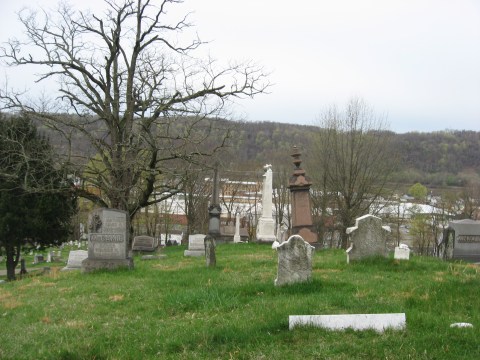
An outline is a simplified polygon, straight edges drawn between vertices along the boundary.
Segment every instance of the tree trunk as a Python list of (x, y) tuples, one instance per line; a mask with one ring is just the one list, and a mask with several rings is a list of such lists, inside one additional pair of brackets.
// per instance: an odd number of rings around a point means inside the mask
[(6, 247), (6, 253), (7, 257), (6, 261), (7, 267), (7, 280), (11, 281), (16, 279), (15, 273), (15, 269), (18, 263), (18, 256), (16, 256), (15, 251), (15, 247), (7, 242)]

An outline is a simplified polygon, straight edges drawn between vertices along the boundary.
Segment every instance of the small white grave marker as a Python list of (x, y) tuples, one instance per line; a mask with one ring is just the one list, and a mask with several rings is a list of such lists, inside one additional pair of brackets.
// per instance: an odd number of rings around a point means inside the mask
[(470, 323), (462, 322), (460, 323), (453, 323), (449, 326), (452, 328), (473, 328), (473, 325)]
[(344, 330), (350, 328), (354, 330), (363, 330), (372, 329), (379, 332), (383, 332), (387, 329), (402, 330), (406, 327), (406, 320), (405, 313), (392, 313), (388, 314), (358, 314), (336, 315), (295, 315), (289, 316), (289, 331), (298, 326), (311, 326), (325, 328), (331, 330)]

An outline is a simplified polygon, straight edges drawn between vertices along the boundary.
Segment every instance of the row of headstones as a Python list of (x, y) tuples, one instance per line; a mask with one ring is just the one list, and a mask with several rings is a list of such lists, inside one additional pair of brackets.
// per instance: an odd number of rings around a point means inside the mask
[[(276, 249), (278, 253), (278, 272), (275, 284), (280, 285), (298, 282), (307, 281), (311, 278), (312, 258), (315, 249), (300, 236), (293, 236), (284, 242), (281, 238), (272, 245), (272, 248)], [(347, 263), (351, 260), (358, 260), (376, 255), (387, 256), (386, 239), (386, 234), (390, 232), (390, 228), (386, 226), (382, 226), (381, 219), (372, 215), (366, 215), (356, 219), (356, 226), (346, 229), (351, 239), (351, 245), (347, 251)], [(208, 248), (205, 243), (206, 235), (199, 234), (189, 236), (188, 249), (184, 251), (184, 256), (207, 256), (208, 261), (207, 252)], [(410, 251), (407, 245), (403, 244), (395, 248), (394, 258), (401, 260), (408, 260), (410, 255)]]

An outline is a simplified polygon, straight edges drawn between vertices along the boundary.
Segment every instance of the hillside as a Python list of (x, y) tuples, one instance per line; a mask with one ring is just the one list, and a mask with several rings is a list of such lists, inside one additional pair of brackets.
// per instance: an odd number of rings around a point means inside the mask
[[(480, 132), (468, 131), (447, 131), (424, 133), (413, 132), (402, 134), (394, 134), (392, 146), (400, 156), (400, 164), (395, 178), (397, 182), (407, 184), (419, 182), (429, 186), (464, 186), (470, 183), (479, 181), (480, 167)], [(221, 138), (226, 128), (231, 128), (231, 135), (227, 142), (227, 148), (222, 161), (226, 169), (251, 171), (259, 170), (265, 163), (270, 163), (279, 168), (290, 168), (291, 164), (289, 155), (295, 144), (302, 150), (305, 168), (308, 168), (308, 158), (316, 156), (312, 150), (313, 133), (320, 129), (313, 126), (266, 122), (259, 122), (229, 121), (221, 119), (211, 119), (213, 131), (210, 138)], [(84, 154), (93, 152), (79, 135), (73, 132), (72, 141), (75, 151)], [(171, 134), (181, 134), (185, 123), (186, 119), (180, 119), (175, 123), (171, 124)], [(58, 135), (43, 128), (52, 142), (58, 146), (65, 148), (65, 142), (61, 141)], [(212, 130), (206, 126), (196, 131), (200, 133)], [(91, 131), (99, 131), (93, 127)]]
[[(421, 133), (415, 132), (400, 134), (394, 134), (392, 145), (400, 157), (400, 165), (396, 177), (398, 182), (405, 183), (421, 182), (431, 186), (464, 186), (470, 180), (476, 180), (480, 171), (480, 132), (468, 131), (445, 131), (443, 132)], [(319, 128), (309, 126), (266, 122), (250, 123), (245, 122), (241, 123), (235, 123), (238, 129), (238, 136), (232, 144), (236, 155), (235, 160), (254, 162), (257, 166), (268, 162), (279, 165), (289, 164), (289, 156), (293, 145), (299, 146), (304, 153), (306, 164), (308, 164), (308, 158), (316, 155), (311, 151), (312, 133)]]

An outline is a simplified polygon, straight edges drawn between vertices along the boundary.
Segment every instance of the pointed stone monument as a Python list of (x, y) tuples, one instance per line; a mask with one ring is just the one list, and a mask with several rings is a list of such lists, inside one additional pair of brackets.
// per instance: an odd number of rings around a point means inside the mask
[(271, 165), (268, 164), (264, 166), (265, 173), (263, 176), (264, 178), (262, 196), (262, 215), (258, 222), (257, 227), (257, 231), (256, 238), (258, 242), (263, 242), (272, 243), (276, 240), (275, 231), (275, 223), (272, 214), (272, 174)]
[(216, 245), (215, 238), (220, 235), (220, 226), (221, 208), (219, 200), (219, 188), (218, 167), (218, 163), (215, 168), (214, 177), (212, 200), (212, 202), (208, 209), (209, 211), (209, 224), (208, 233), (204, 240), (204, 246), (205, 250), (206, 262), (207, 267), (216, 267), (216, 255), (215, 251)]
[(289, 178), (289, 188), (291, 193), (292, 215), (292, 235), (295, 234), (299, 235), (310, 244), (317, 243), (317, 235), (314, 229), (312, 218), (311, 209), (310, 195), (309, 191), (312, 184), (309, 177), (305, 175), (305, 171), (300, 166), (302, 162), (300, 158), (301, 154), (296, 146), (294, 146), (292, 156), (295, 167), (293, 175)]
[(235, 243), (239, 243), (243, 241), (241, 241), (240, 230), (240, 215), (238, 212), (236, 215), (235, 229), (234, 242)]

